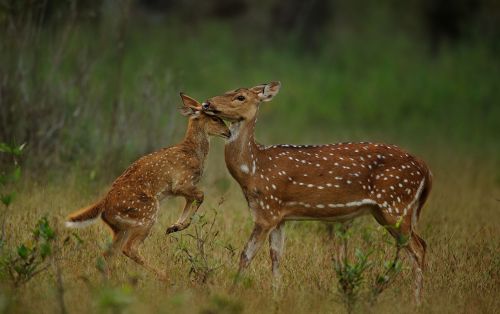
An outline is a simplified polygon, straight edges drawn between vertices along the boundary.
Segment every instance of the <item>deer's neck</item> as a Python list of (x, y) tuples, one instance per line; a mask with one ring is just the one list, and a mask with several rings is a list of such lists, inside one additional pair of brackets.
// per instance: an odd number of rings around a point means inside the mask
[(194, 155), (203, 163), (208, 153), (209, 149), (209, 139), (207, 134), (203, 128), (200, 124), (196, 119), (190, 118), (188, 124), (188, 126), (182, 145), (189, 149), (194, 151)]
[(225, 146), (225, 158), (228, 169), (234, 178), (241, 184), (245, 179), (252, 175), (254, 175), (257, 167), (259, 151), (259, 144), (256, 143), (254, 137), (254, 133), (256, 121), (256, 116), (252, 120), (244, 120), (232, 123), (230, 127), (231, 131), (231, 137), (227, 142)]

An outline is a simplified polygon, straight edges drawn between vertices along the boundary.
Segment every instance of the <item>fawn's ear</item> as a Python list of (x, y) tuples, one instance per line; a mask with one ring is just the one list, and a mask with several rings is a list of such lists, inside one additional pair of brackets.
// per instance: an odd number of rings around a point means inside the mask
[(188, 96), (181, 92), (180, 95), (184, 105), (184, 108), (190, 108), (194, 110), (192, 111), (201, 111), (202, 107), (200, 103), (194, 99)]
[(258, 85), (251, 88), (249, 89), (252, 91), (256, 93), (259, 97), (261, 101), (265, 102), (269, 101), (273, 99), (275, 95), (277, 95), (280, 89), (281, 85), (282, 84), (278, 81), (272, 81), (272, 82), (265, 84)]
[(184, 116), (189, 116), (198, 115), (200, 112), (202, 108), (200, 103), (194, 99), (188, 96), (181, 92), (180, 95), (183, 102), (183, 107), (179, 108), (180, 113)]

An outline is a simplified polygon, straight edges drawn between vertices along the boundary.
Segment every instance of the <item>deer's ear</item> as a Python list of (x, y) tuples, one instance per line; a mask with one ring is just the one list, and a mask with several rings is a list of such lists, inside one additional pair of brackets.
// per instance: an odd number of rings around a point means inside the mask
[(184, 105), (184, 108), (189, 108), (194, 110), (192, 111), (200, 111), (202, 108), (200, 103), (193, 98), (190, 97), (181, 92), (180, 95)]
[(259, 96), (260, 100), (265, 102), (269, 101), (273, 99), (275, 95), (277, 95), (280, 89), (281, 85), (282, 84), (278, 81), (272, 81), (272, 82), (265, 84), (258, 85), (251, 88), (249, 89), (254, 92)]
[(263, 92), (265, 87), (268, 84), (261, 84), (257, 85), (253, 87), (249, 88), (249, 90), (257, 94), (259, 94)]

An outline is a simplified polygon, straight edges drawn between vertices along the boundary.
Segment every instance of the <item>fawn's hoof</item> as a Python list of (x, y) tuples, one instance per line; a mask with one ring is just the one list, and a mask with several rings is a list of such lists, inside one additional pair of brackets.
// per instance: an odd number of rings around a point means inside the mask
[(172, 227), (171, 225), (168, 229), (167, 227), (166, 234), (168, 234), (173, 233), (178, 231), (180, 230), (179, 227), (180, 226), (174, 225)]

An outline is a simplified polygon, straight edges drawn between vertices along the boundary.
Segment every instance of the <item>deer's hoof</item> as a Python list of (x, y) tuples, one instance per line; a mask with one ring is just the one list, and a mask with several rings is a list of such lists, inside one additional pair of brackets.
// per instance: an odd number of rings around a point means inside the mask
[(168, 229), (167, 227), (166, 234), (168, 234), (173, 233), (178, 231), (180, 230), (179, 227), (180, 226), (174, 225), (172, 227), (171, 225)]

